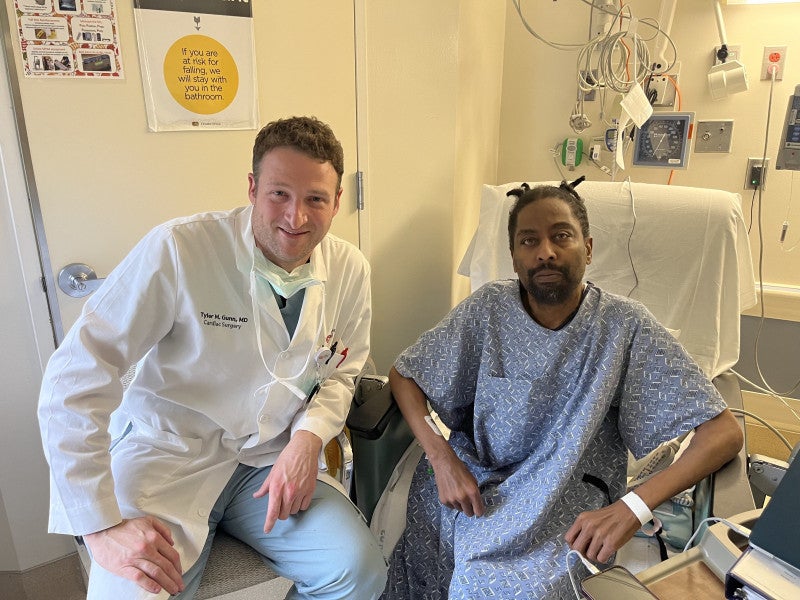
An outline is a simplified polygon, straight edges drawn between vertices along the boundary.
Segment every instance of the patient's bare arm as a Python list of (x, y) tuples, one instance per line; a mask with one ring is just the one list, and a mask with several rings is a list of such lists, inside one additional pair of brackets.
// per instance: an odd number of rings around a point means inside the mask
[[(690, 487), (708, 475), (714, 472), (736, 456), (743, 444), (743, 435), (741, 429), (730, 411), (726, 409), (715, 417), (697, 427), (689, 445), (677, 461), (636, 488), (636, 493), (651, 510), (677, 493)], [(631, 538), (640, 526), (638, 519), (625, 503), (620, 500), (599, 510), (581, 513), (565, 535), (565, 539), (572, 549), (579, 551), (591, 560), (605, 562), (626, 542)]]
[(403, 376), (393, 367), (388, 375), (393, 395), (415, 436), (423, 448), (434, 471), (440, 501), (443, 505), (460, 511), (469, 516), (483, 516), (485, 508), (476, 480), (470, 471), (456, 455), (445, 438), (434, 431), (424, 419), (429, 416), (426, 397), (414, 380)]

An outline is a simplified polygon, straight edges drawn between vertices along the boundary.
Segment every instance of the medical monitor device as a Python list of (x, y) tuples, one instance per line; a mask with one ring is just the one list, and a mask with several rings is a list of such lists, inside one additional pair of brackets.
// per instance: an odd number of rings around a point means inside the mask
[(794, 93), (789, 99), (779, 148), (775, 166), (776, 170), (800, 170), (800, 85), (796, 85)]
[(800, 535), (800, 511), (797, 506), (800, 495), (800, 460), (794, 459), (753, 527), (749, 538), (748, 546), (727, 574), (725, 585), (726, 598), (734, 598), (736, 590), (751, 590), (767, 599), (800, 598)]
[(690, 128), (694, 118), (694, 112), (660, 112), (652, 114), (650, 118), (637, 129), (635, 138), (632, 163), (636, 166), (649, 167), (663, 167), (673, 169), (683, 169), (687, 167), (688, 163), (690, 140)]

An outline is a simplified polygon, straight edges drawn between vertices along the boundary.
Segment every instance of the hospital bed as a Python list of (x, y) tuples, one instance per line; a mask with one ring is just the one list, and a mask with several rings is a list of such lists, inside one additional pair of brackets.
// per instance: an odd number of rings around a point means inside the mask
[[(585, 277), (603, 289), (639, 300), (673, 333), (711, 379), (731, 408), (743, 408), (738, 380), (729, 370), (738, 361), (741, 312), (755, 304), (756, 297), (749, 243), (738, 194), (717, 190), (624, 182), (584, 182), (576, 189), (586, 201), (593, 242), (593, 258)], [(377, 383), (366, 397), (355, 399), (348, 421), (354, 452), (354, 496), (379, 539), (398, 526), (398, 514), (387, 517), (395, 521), (389, 524), (375, 522), (387, 518), (385, 510), (372, 517), (377, 505), (381, 506), (401, 475), (389, 468), (403, 455), (413, 438), (386, 386)], [(479, 223), (458, 272), (470, 278), (471, 291), (495, 279), (515, 278), (508, 245), (507, 218), (513, 200), (505, 193), (520, 186), (522, 182), (482, 186)], [(732, 462), (696, 486), (694, 497), (693, 527), (710, 515), (724, 518), (755, 509), (747, 474), (747, 456), (744, 448)], [(391, 506), (405, 506), (395, 499)]]

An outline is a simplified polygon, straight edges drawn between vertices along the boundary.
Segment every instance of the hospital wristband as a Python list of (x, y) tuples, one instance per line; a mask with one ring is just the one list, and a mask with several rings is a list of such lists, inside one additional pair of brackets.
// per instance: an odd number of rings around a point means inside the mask
[(437, 436), (443, 437), (443, 435), (437, 424), (435, 422), (430, 415), (426, 415), (424, 418), (425, 421)]
[(635, 492), (631, 491), (621, 498), (621, 499), (635, 515), (639, 521), (641, 525), (644, 525), (654, 518), (652, 513), (648, 506), (645, 503)]

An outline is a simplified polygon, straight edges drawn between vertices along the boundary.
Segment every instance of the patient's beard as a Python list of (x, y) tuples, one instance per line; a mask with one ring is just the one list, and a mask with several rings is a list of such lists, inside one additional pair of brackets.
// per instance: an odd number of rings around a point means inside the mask
[[(540, 304), (553, 306), (563, 304), (571, 298), (582, 283), (582, 277), (578, 277), (567, 267), (558, 267), (550, 265), (543, 265), (534, 269), (529, 269), (526, 273), (524, 280), (520, 278), (521, 283), (526, 290), (535, 301)], [(562, 281), (542, 284), (535, 281), (535, 277), (536, 273), (544, 269), (557, 271), (563, 274), (564, 278)]]

